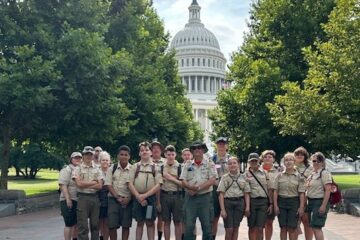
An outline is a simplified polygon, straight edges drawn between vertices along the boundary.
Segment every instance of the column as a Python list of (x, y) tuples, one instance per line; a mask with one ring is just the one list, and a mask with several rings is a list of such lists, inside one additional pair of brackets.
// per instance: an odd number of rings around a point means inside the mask
[(205, 93), (205, 89), (204, 80), (204, 76), (201, 77), (202, 87), (202, 92)]
[(198, 90), (198, 86), (197, 79), (198, 76), (194, 76), (195, 80), (195, 92), (199, 91)]

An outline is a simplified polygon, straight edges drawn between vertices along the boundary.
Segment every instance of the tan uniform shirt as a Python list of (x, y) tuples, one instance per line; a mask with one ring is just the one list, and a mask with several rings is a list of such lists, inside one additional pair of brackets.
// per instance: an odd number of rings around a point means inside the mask
[(295, 172), (290, 174), (291, 173), (284, 172), (280, 173), (276, 178), (274, 184), (274, 188), (277, 192), (278, 190), (278, 195), (284, 198), (297, 197), (298, 197), (300, 192), (305, 192), (304, 181), (300, 179), (300, 175), (297, 171), (293, 171)]
[[(166, 163), (164, 163), (163, 168), (163, 174), (165, 174), (167, 173), (171, 175), (176, 178), (178, 178), (178, 170), (179, 166), (181, 167), (180, 163), (176, 161), (175, 162), (172, 166), (171, 164), (171, 166)], [(181, 187), (180, 187), (176, 184), (173, 182), (168, 180), (163, 177), (163, 183), (161, 187), (162, 190), (165, 191), (181, 191)]]
[[(131, 168), (132, 165), (129, 162), (125, 168), (122, 168), (120, 163), (118, 163), (117, 167), (113, 175), (112, 171), (113, 173), (113, 166), (111, 166), (108, 170), (107, 175), (106, 173), (105, 185), (112, 185), (115, 191), (118, 195), (118, 196), (125, 197), (130, 197), (131, 193), (128, 187), (127, 180), (128, 180)], [(110, 192), (109, 192), (108, 196), (113, 197)]]
[(313, 168), (313, 167), (309, 165), (307, 168), (304, 164), (299, 164), (301, 165), (295, 165), (295, 168), (298, 173), (300, 173), (301, 178), (304, 180), (305, 180), (312, 174)]
[(241, 174), (233, 175), (230, 173), (226, 173), (228, 174), (223, 175), (220, 181), (217, 191), (220, 192), (224, 192), (224, 198), (226, 198), (243, 197), (245, 192), (249, 193), (251, 190), (249, 184), (246, 180), (245, 175)]
[(165, 158), (162, 158), (158, 160), (152, 159), (153, 162), (156, 166), (159, 171), (160, 169), (160, 167), (165, 164), (166, 160)]
[[(73, 177), (74, 179), (78, 178), (84, 181), (98, 181), (98, 182), (103, 180), (103, 175), (101, 169), (100, 169), (94, 164), (93, 163), (89, 166), (88, 166), (83, 163), (81, 163), (80, 166), (75, 169), (75, 171), (73, 171)], [(78, 192), (83, 193), (95, 193), (99, 190), (88, 188), (78, 188)]]
[(209, 160), (211, 160), (215, 163), (215, 167), (218, 175), (218, 178), (215, 184), (216, 185), (218, 186), (220, 181), (220, 178), (225, 174), (229, 172), (227, 164), (228, 159), (231, 157), (229, 154), (227, 154), (223, 157), (221, 157), (216, 154)]
[[(141, 161), (133, 165), (131, 168), (127, 182), (131, 182), (134, 186), (137, 191), (141, 194), (148, 192), (152, 188), (157, 184), (161, 184), (163, 183), (161, 173), (160, 175), (159, 169), (155, 166), (155, 177), (153, 174), (151, 165), (156, 165), (151, 161), (145, 162)], [(135, 177), (138, 164), (140, 166), (138, 174), (136, 178)]]
[[(187, 181), (190, 185), (200, 185), (206, 182), (211, 178), (213, 177), (213, 178), (217, 179), (217, 173), (215, 169), (215, 165), (212, 161), (208, 160), (203, 160), (200, 165), (196, 165), (194, 161), (188, 161), (184, 166), (183, 170), (181, 174), (180, 179)], [(214, 189), (211, 185), (208, 189), (204, 189), (199, 192), (198, 193), (198, 194), (202, 194), (210, 192)]]
[[(75, 170), (76, 167), (71, 164), (61, 170), (59, 174), (59, 178), (58, 181), (59, 185), (66, 185), (71, 199), (77, 201), (77, 187), (75, 182), (72, 178), (72, 174)], [(60, 197), (60, 201), (66, 200), (64, 195), (62, 191), (61, 190)]]
[(261, 169), (267, 173), (269, 178), (269, 188), (274, 189), (274, 185), (276, 177), (281, 173), (273, 166), (272, 167), (270, 170), (266, 171), (268, 170), (266, 170), (261, 167)]
[(326, 184), (332, 183), (332, 177), (330, 172), (326, 170), (320, 171), (323, 169), (319, 169), (318, 173), (314, 171), (312, 173), (306, 181), (307, 195), (308, 198), (323, 198), (325, 194), (325, 190), (324, 188)]
[(261, 169), (256, 170), (258, 171), (253, 171), (254, 175), (255, 175), (262, 185), (264, 187), (265, 191), (263, 189), (249, 171), (251, 170), (247, 170), (245, 174), (246, 175), (246, 179), (250, 186), (251, 191), (250, 196), (252, 198), (262, 197), (267, 198), (267, 196), (269, 185), (269, 179), (268, 174)]

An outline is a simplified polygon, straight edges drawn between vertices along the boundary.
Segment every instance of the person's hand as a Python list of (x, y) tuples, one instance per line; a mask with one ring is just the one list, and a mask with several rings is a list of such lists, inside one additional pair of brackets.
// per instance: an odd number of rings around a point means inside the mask
[(268, 209), (267, 210), (268, 215), (271, 215), (273, 211), (273, 205), (269, 205)]
[(157, 211), (160, 213), (161, 211), (161, 204), (159, 203), (157, 203), (156, 206)]
[(193, 196), (197, 194), (197, 192), (192, 190), (188, 190), (188, 194), (191, 196)]
[(145, 201), (140, 202), (141, 206), (145, 207), (145, 206), (149, 205), (148, 204), (147, 200), (143, 200)]
[(326, 207), (322, 205), (321, 205), (318, 211), (319, 214), (322, 215), (325, 213), (326, 209)]
[(123, 203), (121, 204), (127, 206), (129, 203), (131, 199), (130, 197), (123, 197), (122, 200)]
[(226, 210), (221, 210), (220, 214), (223, 219), (226, 219), (227, 215)]
[(145, 194), (140, 194), (136, 197), (137, 199), (140, 203), (144, 201), (146, 198)]
[(304, 212), (304, 208), (303, 207), (299, 207), (299, 208), (297, 212), (298, 216), (301, 217), (303, 216)]
[(277, 217), (280, 213), (279, 207), (277, 206), (274, 207), (274, 212)]
[(122, 206), (123, 204), (123, 197), (120, 197), (120, 196), (116, 198), (117, 202), (119, 202)]
[(247, 208), (245, 210), (245, 216), (248, 217), (250, 216), (250, 210), (251, 209)]
[(72, 200), (70, 199), (66, 199), (66, 203), (68, 208), (71, 209), (72, 207)]
[(190, 185), (189, 188), (191, 191), (196, 192), (198, 191), (198, 185)]

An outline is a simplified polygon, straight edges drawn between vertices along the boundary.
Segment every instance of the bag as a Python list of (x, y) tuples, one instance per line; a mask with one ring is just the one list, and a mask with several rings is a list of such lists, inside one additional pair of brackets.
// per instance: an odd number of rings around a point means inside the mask
[(257, 182), (261, 187), (265, 193), (267, 197), (269, 205), (270, 203), (270, 198), (267, 191), (266, 191), (264, 187), (252, 171), (249, 169), (249, 171), (253, 177), (254, 177)]
[[(330, 196), (329, 201), (330, 205), (335, 205), (341, 202), (342, 198), (341, 190), (340, 189), (338, 185), (334, 180), (332, 177), (332, 180), (330, 192)], [(322, 176), (322, 172), (326, 169), (322, 169), (320, 173), (320, 179)]]

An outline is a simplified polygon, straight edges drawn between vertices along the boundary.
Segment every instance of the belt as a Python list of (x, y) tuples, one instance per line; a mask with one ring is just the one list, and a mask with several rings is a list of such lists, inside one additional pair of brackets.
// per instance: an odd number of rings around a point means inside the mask
[(286, 199), (299, 199), (299, 196), (295, 197), (284, 197), (279, 195), (279, 198)]
[(77, 195), (82, 196), (96, 196), (99, 194), (95, 193), (87, 193), (77, 192)]
[(256, 198), (251, 198), (254, 199), (267, 199), (267, 197), (254, 197)]
[(234, 201), (243, 199), (245, 197), (230, 197), (226, 198), (223, 199), (227, 200)]
[(323, 198), (310, 198), (308, 197), (309, 200), (323, 200)]
[(170, 195), (174, 195), (183, 194), (183, 191), (169, 191), (161, 190), (161, 193)]

